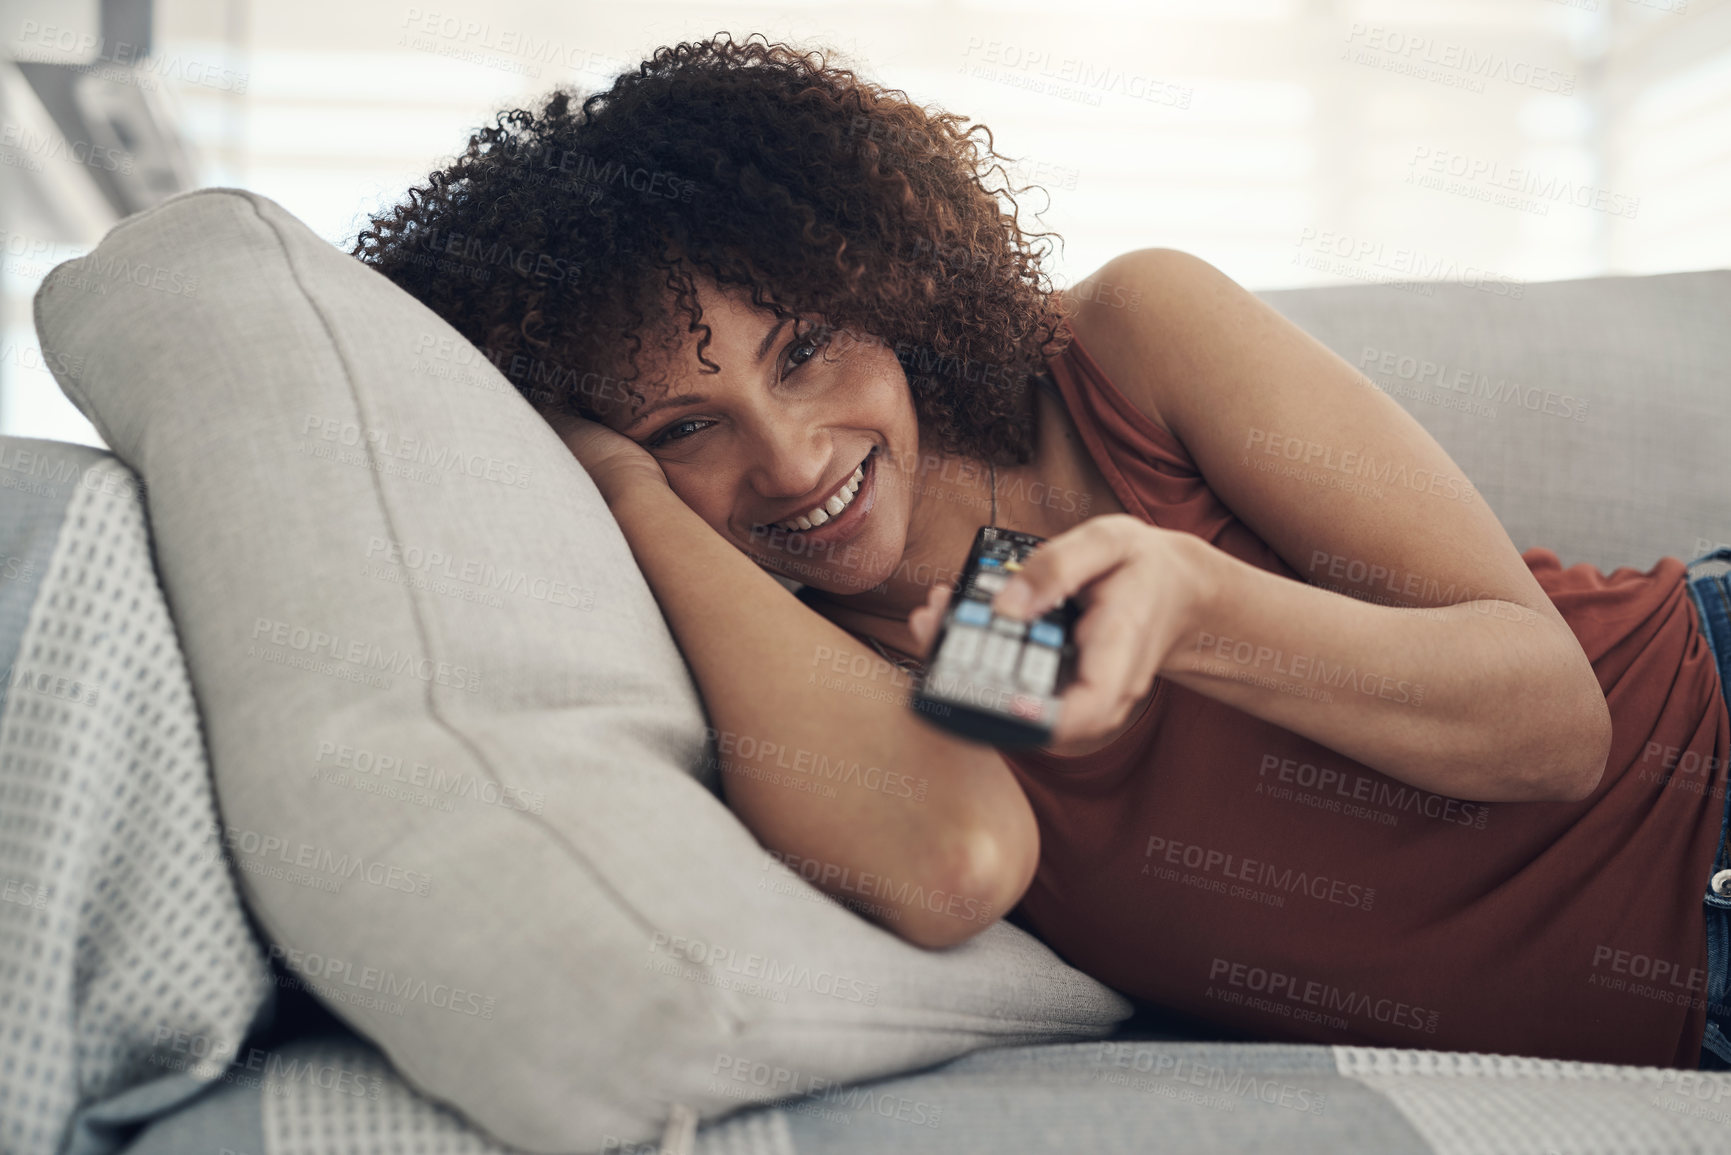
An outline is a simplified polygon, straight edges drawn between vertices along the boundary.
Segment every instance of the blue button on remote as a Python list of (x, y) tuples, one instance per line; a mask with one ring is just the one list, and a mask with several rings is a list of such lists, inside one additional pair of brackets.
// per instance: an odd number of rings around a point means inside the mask
[(1041, 621), (1035, 621), (1030, 624), (1027, 637), (1030, 642), (1058, 648), (1063, 645), (1064, 631), (1051, 622)]
[(969, 625), (988, 625), (993, 617), (989, 604), (969, 599), (957, 604), (954, 617), (957, 622)]

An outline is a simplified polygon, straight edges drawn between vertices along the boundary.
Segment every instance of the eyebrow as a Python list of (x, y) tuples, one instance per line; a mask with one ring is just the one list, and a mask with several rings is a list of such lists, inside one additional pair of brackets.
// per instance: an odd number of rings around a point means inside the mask
[[(680, 394), (657, 401), (644, 410), (620, 431), (624, 432), (636, 428), (656, 412), (671, 407), (681, 407), (708, 403), (707, 396), (700, 394)], [(780, 319), (767, 331), (756, 352), (754, 363), (761, 365), (775, 339), (789, 319), (784, 317)]]

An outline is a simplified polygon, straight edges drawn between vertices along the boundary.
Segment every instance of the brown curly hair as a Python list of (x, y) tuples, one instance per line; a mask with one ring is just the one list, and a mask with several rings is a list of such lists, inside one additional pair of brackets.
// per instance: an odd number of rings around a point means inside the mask
[(699, 269), (720, 286), (748, 286), (752, 303), (782, 317), (821, 317), (834, 328), (875, 335), (893, 347), (908, 379), (920, 425), (943, 452), (1007, 465), (1030, 460), (1035, 436), (1031, 378), (1069, 342), (1069, 329), (1041, 266), (1052, 232), (1023, 233), (1013, 194), (1035, 186), (1011, 188), (988, 128), (947, 112), (930, 112), (811, 51), (722, 35), (662, 49), (600, 93), (554, 89), (539, 112), (504, 111), (470, 138), (465, 152), (360, 232), (351, 251), (425, 304), (485, 353), (538, 410), (603, 420), (606, 400), (648, 400), (634, 385), (644, 344), (672, 347), (678, 330), (668, 301), (684, 311), (705, 371), (719, 370), (704, 354), (710, 336), (690, 272)]

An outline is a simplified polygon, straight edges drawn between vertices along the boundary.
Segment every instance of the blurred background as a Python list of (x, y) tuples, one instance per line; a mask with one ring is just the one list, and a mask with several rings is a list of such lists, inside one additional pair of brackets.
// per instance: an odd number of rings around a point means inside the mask
[(29, 298), (52, 265), (89, 250), (116, 221), (178, 191), (208, 185), (241, 186), (271, 196), (345, 250), (364, 221), (462, 148), (471, 130), (559, 85), (596, 91), (657, 47), (726, 31), (830, 49), (870, 79), (989, 126), (1016, 183), (1042, 186), (1019, 196), (1025, 223), (1065, 239), (1049, 270), (1062, 288), (1124, 250), (1160, 245), (1197, 253), (1252, 290), (1365, 281), (1450, 280), (1490, 286), (1598, 275), (1731, 267), (1731, 0), (693, 0), (615, 4), (550, 0), (0, 0), (0, 432), (102, 444), (51, 379), (33, 335)]

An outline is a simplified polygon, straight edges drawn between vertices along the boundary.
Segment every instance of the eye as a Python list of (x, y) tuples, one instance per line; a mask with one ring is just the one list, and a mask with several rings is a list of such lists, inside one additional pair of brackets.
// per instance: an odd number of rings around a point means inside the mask
[(662, 447), (669, 442), (683, 440), (693, 434), (688, 433), (678, 437), (670, 436), (674, 431), (686, 426), (700, 426), (706, 423), (698, 419), (681, 419), (671, 423), (642, 444), (651, 449)]
[[(797, 339), (788, 346), (787, 361), (789, 366), (782, 376), (784, 380), (808, 362), (818, 351), (829, 343), (834, 330), (824, 325), (816, 325), (803, 336)], [(710, 423), (699, 419), (680, 419), (671, 423), (641, 444), (650, 449), (661, 448), (670, 443), (685, 440)], [(688, 426), (700, 427), (686, 433), (675, 435), (677, 431)], [(804, 351), (804, 357), (797, 356)]]
[[(790, 365), (784, 379), (809, 361), (816, 351), (829, 343), (833, 330), (823, 325), (817, 325), (789, 347), (788, 358)], [(797, 354), (809, 348), (810, 353), (802, 359), (794, 360)]]

